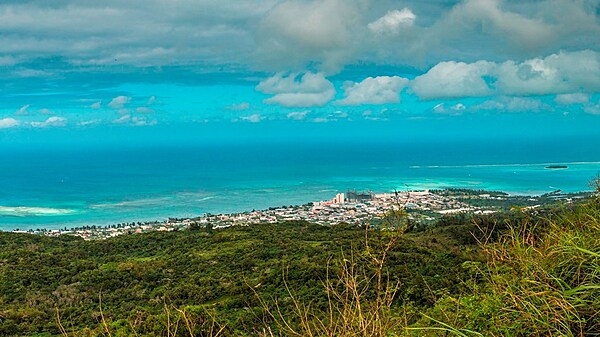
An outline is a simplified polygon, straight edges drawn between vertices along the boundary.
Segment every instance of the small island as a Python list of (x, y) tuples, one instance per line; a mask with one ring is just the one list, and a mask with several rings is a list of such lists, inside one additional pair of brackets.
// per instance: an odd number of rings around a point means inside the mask
[(566, 165), (549, 165), (544, 168), (549, 169), (554, 169), (552, 170), (561, 169), (568, 169), (568, 166)]

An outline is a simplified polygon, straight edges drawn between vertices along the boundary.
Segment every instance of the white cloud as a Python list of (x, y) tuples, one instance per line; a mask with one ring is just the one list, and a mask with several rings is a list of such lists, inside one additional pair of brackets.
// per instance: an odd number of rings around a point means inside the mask
[(500, 97), (495, 99), (489, 100), (477, 105), (471, 107), (474, 111), (481, 110), (499, 112), (517, 113), (528, 112), (555, 111), (552, 107), (539, 99), (530, 97)]
[(491, 90), (483, 77), (488, 74), (495, 65), (491, 62), (481, 61), (469, 64), (462, 62), (449, 61), (439, 63), (424, 74), (415, 78), (411, 83), (411, 89), (421, 98), (427, 99), (478, 96), (485, 96), (491, 94)]
[(446, 107), (444, 103), (440, 103), (435, 106), (434, 106), (433, 110), (434, 112), (439, 114), (456, 115), (460, 115), (466, 110), (466, 106), (462, 103), (458, 103), (448, 108)]
[(308, 114), (310, 112), (307, 110), (303, 111), (297, 111), (288, 113), (286, 117), (289, 119), (296, 120), (304, 120)]
[(584, 106), (584, 112), (588, 113), (589, 114), (600, 115), (600, 103), (596, 104), (591, 104)]
[(132, 120), (131, 121), (134, 126), (152, 126), (157, 124), (157, 121), (155, 120), (149, 120), (145, 118), (141, 117), (134, 117), (130, 119)]
[(328, 103), (335, 96), (335, 91), (331, 90), (332, 91), (328, 91), (320, 93), (286, 93), (278, 94), (270, 98), (265, 100), (265, 103), (272, 104), (277, 104), (286, 107), (305, 107), (322, 106)]
[(50, 110), (46, 108), (43, 108), (38, 111), (42, 114), (52, 114), (54, 113)]
[(30, 104), (27, 104), (18, 109), (15, 113), (17, 115), (27, 115), (29, 113), (28, 109), (30, 108)]
[(344, 85), (345, 97), (337, 102), (338, 103), (344, 105), (377, 104), (397, 103), (400, 102), (400, 93), (409, 83), (408, 79), (397, 76), (381, 76), (377, 77), (369, 77), (358, 83), (348, 83)]
[(433, 111), (437, 113), (444, 113), (446, 110), (444, 103), (439, 103), (433, 107)]
[(325, 78), (322, 73), (314, 73), (306, 72), (301, 76), (297, 74), (284, 75), (283, 73), (279, 73), (259, 83), (256, 89), (261, 92), (275, 95), (263, 101), (266, 103), (281, 105), (285, 107), (303, 107), (322, 106), (332, 100), (335, 95), (335, 89), (332, 83)]
[(261, 121), (262, 121), (262, 117), (260, 114), (256, 113), (248, 116), (241, 117), (242, 120), (247, 121), (253, 123), (257, 123)]
[[(596, 15), (597, 1), (583, 0), (547, 0), (525, 1), (499, 0), (462, 0), (460, 1), (415, 1), (405, 2), (419, 17), (412, 26), (403, 26), (393, 35), (371, 34), (371, 40), (361, 39), (361, 60), (371, 57), (374, 63), (392, 63), (413, 65), (421, 68), (430, 66), (443, 61), (453, 60), (470, 63), (480, 60), (487, 60), (500, 63), (509, 59), (519, 62), (524, 60), (565, 50), (573, 51), (589, 49), (599, 50), (596, 46), (600, 45), (600, 21)], [(380, 6), (372, 5), (373, 11)]]
[(508, 61), (497, 63), (485, 61), (479, 61), (472, 63), (456, 62), (452, 61), (439, 63), (423, 75), (417, 77), (411, 83), (412, 90), (420, 97), (426, 99), (498, 95), (517, 96), (560, 94), (591, 93), (600, 91), (600, 53), (587, 50), (576, 52), (561, 52), (557, 54), (552, 54), (544, 58), (534, 58), (522, 62)]
[(335, 118), (339, 118), (343, 119), (348, 118), (349, 114), (345, 111), (341, 111), (339, 110), (332, 113), (331, 116)]
[(259, 91), (269, 94), (274, 94), (294, 92), (316, 93), (328, 90), (333, 87), (332, 83), (327, 80), (321, 73), (316, 73), (306, 72), (301, 77), (299, 73), (285, 74), (280, 72), (269, 78), (260, 82), (256, 88)]
[(461, 111), (466, 110), (466, 106), (465, 105), (461, 103), (458, 103), (451, 108), (456, 111)]
[(21, 123), (17, 120), (13, 118), (2, 118), (4, 119), (0, 119), (0, 129), (5, 129), (9, 128), (18, 127), (20, 124)]
[(101, 101), (100, 101), (93, 103), (90, 107), (93, 109), (100, 109), (102, 105)]
[(113, 98), (109, 104), (107, 105), (110, 107), (114, 109), (121, 109), (123, 108), (125, 104), (129, 103), (131, 99), (131, 97), (125, 96), (118, 96), (114, 98)]
[(377, 112), (375, 112), (371, 110), (367, 110), (363, 111), (362, 116), (364, 120), (380, 122), (383, 121), (387, 121), (390, 119), (385, 114), (389, 111), (385, 108)]
[(129, 123), (131, 120), (131, 115), (127, 114), (126, 114), (112, 121), (112, 123), (117, 124), (122, 124)]
[(589, 102), (590, 96), (586, 94), (580, 93), (574, 93), (570, 94), (565, 94), (557, 95), (554, 101), (558, 104), (564, 105), (579, 104), (584, 104)]
[(600, 54), (591, 50), (575, 52), (562, 52), (550, 55), (544, 58), (535, 58), (519, 63), (508, 61), (499, 65), (496, 71), (497, 80), (496, 85), (499, 93), (507, 95), (538, 95), (572, 93), (581, 91), (586, 92), (596, 92), (600, 90)]
[(155, 103), (157, 99), (156, 98), (154, 95), (152, 96), (150, 96), (146, 104), (149, 105), (151, 105)]
[(32, 127), (37, 128), (57, 127), (61, 127), (66, 125), (67, 121), (67, 119), (63, 117), (53, 116), (51, 117), (50, 117), (46, 120), (42, 122), (32, 122), (30, 123)]
[(409, 8), (405, 8), (401, 10), (394, 10), (388, 11), (385, 15), (374, 21), (368, 24), (368, 28), (375, 33), (380, 34), (389, 34), (393, 35), (398, 33), (401, 29), (407, 26), (412, 26), (416, 20), (416, 16)]

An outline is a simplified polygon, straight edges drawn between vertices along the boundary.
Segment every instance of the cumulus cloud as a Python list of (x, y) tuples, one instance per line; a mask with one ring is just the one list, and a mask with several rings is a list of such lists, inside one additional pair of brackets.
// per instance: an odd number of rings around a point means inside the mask
[(135, 117), (131, 118), (131, 123), (135, 126), (152, 126), (157, 124), (157, 121), (155, 120), (149, 120), (143, 117)]
[(303, 107), (322, 106), (329, 102), (333, 98), (335, 94), (335, 90), (329, 90), (324, 92), (318, 93), (284, 93), (278, 94), (270, 98), (265, 100), (265, 103), (272, 104), (277, 104), (286, 107)]
[(0, 129), (5, 129), (9, 128), (18, 127), (20, 124), (21, 123), (17, 120), (13, 118), (2, 118), (4, 119), (0, 119)]
[(349, 115), (346, 111), (342, 111), (338, 110), (338, 111), (333, 112), (330, 116), (335, 118), (344, 119), (349, 117)]
[(550, 55), (544, 58), (533, 58), (522, 62), (508, 61), (501, 63), (482, 61), (471, 63), (458, 62), (452, 61), (439, 63), (424, 74), (415, 78), (411, 84), (412, 90), (420, 97), (425, 99), (465, 97), (496, 95), (515, 95), (519, 96), (556, 94), (591, 93), (600, 91), (600, 53), (587, 50), (576, 52), (562, 52)]
[(549, 105), (537, 98), (529, 97), (500, 97), (494, 99), (488, 100), (480, 104), (470, 107), (475, 111), (482, 110), (487, 111), (515, 113), (530, 112), (553, 111), (555, 110)]
[(584, 107), (584, 112), (588, 113), (589, 114), (600, 115), (600, 102), (597, 104), (589, 104), (585, 106)]
[(97, 102), (96, 102), (89, 106), (93, 109), (100, 109), (102, 105), (103, 104), (99, 101)]
[(496, 85), (499, 92), (503, 94), (526, 95), (532, 94), (537, 95), (571, 93), (580, 91), (587, 92), (595, 92), (600, 91), (600, 53), (587, 50), (576, 52), (562, 52), (550, 55), (544, 58), (535, 58), (519, 63), (508, 61), (499, 65), (496, 72), (497, 80)]
[[(510, 59), (520, 62), (524, 60), (565, 50), (574, 51), (592, 48), (598, 50), (596, 46), (600, 45), (600, 23), (595, 12), (593, 1), (583, 0), (547, 0), (525, 1), (493, 0), (462, 0), (450, 5), (445, 1), (416, 1), (410, 2), (411, 9), (420, 17), (412, 26), (406, 26), (396, 30), (397, 35), (385, 35), (397, 37), (362, 42), (365, 47), (378, 52), (366, 54), (383, 62), (390, 62), (392, 56), (394, 61), (419, 67), (426, 67), (444, 61), (453, 60), (470, 63), (480, 60), (499, 62)], [(384, 35), (375, 34), (376, 38)], [(403, 34), (405, 30), (411, 34)]]
[(262, 81), (257, 85), (256, 89), (261, 92), (274, 95), (263, 102), (270, 104), (277, 104), (286, 107), (303, 107), (322, 106), (332, 100), (336, 92), (333, 84), (320, 73), (313, 73), (307, 72), (302, 75), (295, 73), (287, 75), (279, 73), (267, 79)]
[(377, 104), (396, 103), (400, 102), (400, 93), (409, 83), (408, 79), (397, 76), (380, 76), (378, 77), (369, 77), (358, 83), (349, 82), (344, 85), (344, 93), (345, 97), (337, 102), (338, 103), (344, 105)]
[(65, 126), (67, 122), (67, 119), (63, 117), (53, 116), (54, 117), (49, 117), (49, 118), (42, 122), (31, 122), (30, 125), (35, 128), (59, 127)]
[(434, 106), (433, 110), (434, 112), (439, 114), (454, 115), (460, 115), (466, 110), (466, 106), (462, 103), (458, 103), (449, 107), (448, 109), (444, 103), (440, 103), (435, 106)]
[(247, 110), (250, 108), (250, 104), (247, 102), (242, 102), (242, 103), (230, 105), (226, 107), (229, 109), (235, 111), (242, 111)]
[(126, 104), (130, 102), (131, 98), (132, 97), (124, 96), (118, 96), (114, 98), (113, 98), (109, 104), (107, 105), (110, 107), (114, 109), (122, 109), (125, 105)]
[(248, 116), (241, 117), (242, 120), (247, 121), (253, 123), (257, 123), (261, 121), (262, 121), (262, 117), (260, 114), (256, 113)]
[(449, 98), (475, 96), (485, 96), (491, 94), (491, 90), (483, 77), (489, 74), (491, 69), (495, 67), (494, 63), (483, 61), (469, 64), (462, 62), (449, 61), (439, 63), (424, 74), (415, 78), (411, 84), (411, 89), (420, 97), (425, 99), (442, 98)]
[(409, 8), (405, 8), (401, 10), (394, 10), (388, 11), (385, 15), (378, 19), (368, 24), (368, 28), (375, 33), (380, 34), (389, 34), (393, 35), (398, 33), (401, 29), (407, 26), (412, 26), (416, 20), (416, 16)]
[(127, 114), (113, 120), (112, 123), (117, 124), (122, 124), (129, 123), (131, 120), (131, 115)]
[(581, 104), (583, 104), (588, 103), (590, 98), (589, 95), (581, 93), (574, 93), (570, 94), (565, 94), (557, 95), (555, 99), (555, 102), (562, 105)]
[(287, 116), (288, 119), (297, 120), (304, 120), (308, 114), (310, 112), (307, 110), (303, 110), (305, 111), (296, 111), (288, 113)]

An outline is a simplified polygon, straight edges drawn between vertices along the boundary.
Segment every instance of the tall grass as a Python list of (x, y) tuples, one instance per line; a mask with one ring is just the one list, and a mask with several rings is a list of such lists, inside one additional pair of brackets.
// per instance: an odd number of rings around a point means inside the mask
[[(481, 248), (488, 261), (483, 265), (471, 264), (465, 266), (465, 279), (471, 291), (458, 298), (448, 297), (441, 299), (427, 317), (420, 322), (419, 326), (439, 326), (441, 321), (459, 331), (478, 331), (487, 336), (600, 336), (600, 199), (595, 199), (588, 203), (560, 211), (558, 215), (551, 218), (540, 216), (526, 217), (523, 222), (509, 224), (509, 229), (494, 243), (482, 243)], [(429, 330), (430, 335), (444, 335), (433, 330)], [(484, 282), (476, 282), (479, 277)]]
[(364, 244), (360, 247), (353, 247), (348, 256), (342, 253), (339, 259), (330, 261), (326, 278), (322, 283), (328, 300), (326, 308), (316, 307), (295, 295), (286, 283), (286, 289), (292, 304), (292, 312), (284, 313), (278, 305), (274, 308), (267, 306), (266, 302), (261, 300), (264, 309), (275, 326), (266, 326), (261, 337), (288, 336), (298, 336), (315, 337), (319, 336), (336, 337), (379, 337), (400, 335), (408, 324), (410, 310), (403, 307), (393, 307), (396, 294), (401, 284), (397, 281), (393, 281), (386, 268), (386, 264), (389, 254), (397, 245), (401, 236), (410, 230), (411, 223), (402, 207), (395, 207), (383, 215), (379, 230), (385, 233), (386, 240), (376, 243), (370, 240), (369, 235), (371, 228), (366, 227)]

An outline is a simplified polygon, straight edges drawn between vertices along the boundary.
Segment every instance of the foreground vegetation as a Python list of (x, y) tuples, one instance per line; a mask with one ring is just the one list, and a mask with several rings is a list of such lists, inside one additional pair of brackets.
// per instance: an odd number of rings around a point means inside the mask
[(600, 334), (600, 200), (592, 199), (578, 205), (562, 205), (532, 213), (518, 210), (494, 215), (460, 215), (442, 218), (435, 226), (414, 233), (402, 213), (389, 213), (388, 222), (378, 229), (342, 225), (327, 227), (301, 222), (235, 227), (220, 230), (204, 229), (123, 236), (103, 241), (87, 241), (65, 236), (56, 238), (0, 232), (0, 335), (75, 336), (354, 336), (594, 336)]

